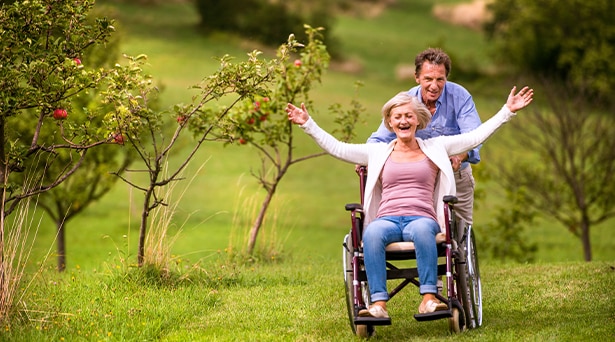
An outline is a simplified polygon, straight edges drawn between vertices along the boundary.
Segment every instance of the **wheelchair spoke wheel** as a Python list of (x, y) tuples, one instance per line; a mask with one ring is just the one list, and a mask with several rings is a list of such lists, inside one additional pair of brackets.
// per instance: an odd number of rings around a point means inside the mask
[(352, 264), (352, 243), (350, 235), (346, 235), (344, 240), (343, 255), (343, 266), (345, 289), (345, 295), (347, 307), (348, 316), (351, 329), (352, 329), (353, 333), (357, 333), (356, 328), (354, 321), (356, 313), (354, 306), (354, 299), (353, 284), (354, 274)]
[(460, 251), (464, 256), (465, 262), (458, 265), (458, 292), (464, 311), (467, 328), (471, 329), (479, 327), (482, 323), (482, 294), (479, 269), (478, 264), (478, 258), (476, 250), (475, 237), (471, 226), (467, 226), (465, 238), (459, 246)]
[[(375, 330), (372, 325), (355, 325), (355, 319), (358, 314), (358, 308), (355, 308), (355, 302), (353, 284), (354, 274), (352, 262), (353, 251), (352, 248), (352, 242), (350, 236), (346, 235), (344, 242), (343, 253), (343, 265), (345, 289), (345, 294), (349, 323), (353, 333), (358, 336), (366, 338), (370, 337), (374, 334)], [(362, 282), (360, 285), (363, 296), (363, 303), (368, 304), (368, 296), (369, 290), (366, 282)]]
[(471, 328), (476, 328), (482, 325), (482, 291), (481, 286), (479, 266), (475, 240), (475, 236), (470, 226), (468, 233), (467, 256), (468, 273), (469, 277), (468, 276), (470, 296), (472, 307), (471, 311), (472, 315)]

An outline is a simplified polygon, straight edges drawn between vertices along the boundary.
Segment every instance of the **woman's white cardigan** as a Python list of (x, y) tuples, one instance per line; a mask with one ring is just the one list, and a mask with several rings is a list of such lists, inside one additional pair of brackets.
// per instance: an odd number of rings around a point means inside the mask
[[(456, 188), (454, 176), (449, 156), (456, 155), (473, 149), (485, 141), (502, 125), (511, 119), (515, 114), (504, 105), (499, 112), (474, 130), (463, 134), (448, 136), (441, 136), (424, 140), (417, 138), (420, 148), (431, 161), (435, 163), (440, 170), (436, 184), (433, 201), (439, 224), (443, 232), (445, 228), (443, 196), (456, 194)], [(377, 213), (382, 193), (382, 185), (380, 179), (380, 175), (386, 161), (395, 146), (396, 139), (389, 143), (352, 144), (341, 142), (318, 126), (311, 117), (307, 122), (300, 126), (307, 134), (311, 136), (321, 148), (333, 156), (347, 162), (362, 165), (367, 165), (367, 178), (365, 186), (364, 201), (365, 227), (372, 221)]]

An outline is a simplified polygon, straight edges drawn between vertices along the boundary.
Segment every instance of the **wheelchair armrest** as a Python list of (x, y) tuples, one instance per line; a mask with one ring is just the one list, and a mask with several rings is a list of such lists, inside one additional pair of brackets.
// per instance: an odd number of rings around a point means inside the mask
[(358, 203), (349, 203), (345, 205), (345, 209), (346, 211), (350, 211), (361, 210), (362, 209), (362, 205)]

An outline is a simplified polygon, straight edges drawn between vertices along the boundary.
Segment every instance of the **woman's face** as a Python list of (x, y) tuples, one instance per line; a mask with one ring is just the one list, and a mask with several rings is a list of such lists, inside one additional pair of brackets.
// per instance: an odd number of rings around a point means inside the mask
[(419, 124), (418, 116), (414, 113), (412, 105), (410, 103), (398, 106), (391, 109), (389, 119), (389, 124), (395, 134), (396, 134), (398, 139), (401, 139), (409, 137), (413, 137)]

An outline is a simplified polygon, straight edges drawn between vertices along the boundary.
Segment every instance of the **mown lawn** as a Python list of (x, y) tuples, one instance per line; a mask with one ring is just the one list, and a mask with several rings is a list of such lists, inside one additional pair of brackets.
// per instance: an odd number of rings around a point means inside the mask
[[(344, 299), (341, 262), (319, 257), (298, 256), (296, 261), (239, 267), (225, 263), (206, 269), (185, 271), (184, 278), (163, 280), (143, 272), (108, 269), (98, 273), (72, 269), (62, 276), (49, 276), (30, 290), (24, 302), (29, 309), (21, 311), (24, 323), (5, 327), (0, 337), (3, 341), (356, 341), (349, 326)], [(377, 328), (373, 341), (475, 341), (611, 341), (615, 335), (615, 299), (611, 289), (615, 276), (615, 264), (602, 262), (586, 263), (579, 262), (527, 265), (482, 265), (483, 303), (483, 326), (457, 335), (449, 334), (447, 320), (418, 323), (412, 318), (421, 299), (414, 287), (407, 288), (388, 304), (394, 325)]]

